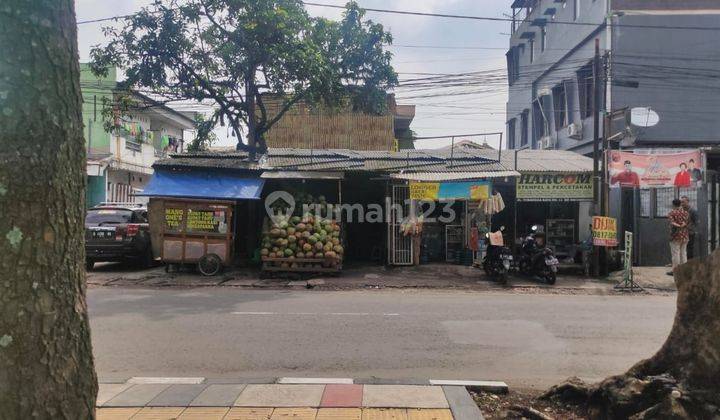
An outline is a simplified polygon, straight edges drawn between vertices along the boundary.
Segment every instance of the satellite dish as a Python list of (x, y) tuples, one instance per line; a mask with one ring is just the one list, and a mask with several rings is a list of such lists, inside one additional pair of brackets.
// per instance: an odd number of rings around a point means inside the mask
[(638, 107), (630, 109), (630, 122), (633, 126), (642, 127), (652, 127), (658, 124), (660, 120), (659, 115), (653, 110), (648, 107)]

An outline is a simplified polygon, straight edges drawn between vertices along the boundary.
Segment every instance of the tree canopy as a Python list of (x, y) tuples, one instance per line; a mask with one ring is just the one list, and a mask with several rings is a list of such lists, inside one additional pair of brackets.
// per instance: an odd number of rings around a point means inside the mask
[[(393, 55), (383, 48), (392, 42), (392, 36), (381, 25), (365, 18), (365, 13), (353, 0), (347, 4), (341, 22), (309, 16), (301, 0), (155, 0), (150, 6), (129, 17), (117, 28), (104, 28), (109, 43), (92, 49), (92, 69), (97, 74), (103, 74), (109, 66), (118, 66), (125, 71), (125, 88), (155, 93), (166, 101), (189, 100), (212, 105), (215, 112), (198, 127), (201, 140), (218, 124), (227, 125), (238, 139), (238, 149), (249, 150), (252, 156), (267, 149), (264, 135), (292, 106), (301, 101), (333, 108), (345, 108), (368, 113), (383, 113), (386, 108), (386, 91), (398, 83), (397, 76), (390, 63)], [(265, 101), (271, 95), (281, 105), (274, 107), (268, 106)], [(245, 133), (247, 144), (240, 140)]]

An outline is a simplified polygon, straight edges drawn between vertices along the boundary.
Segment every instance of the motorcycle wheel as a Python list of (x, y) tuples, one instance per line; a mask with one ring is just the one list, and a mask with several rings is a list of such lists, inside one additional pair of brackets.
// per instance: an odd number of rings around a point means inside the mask
[(503, 271), (499, 273), (497, 277), (497, 282), (502, 285), (504, 286), (508, 284), (508, 277), (506, 272), (504, 271)]
[(547, 284), (552, 285), (554, 285), (556, 282), (556, 274), (551, 271), (548, 273), (545, 276)]

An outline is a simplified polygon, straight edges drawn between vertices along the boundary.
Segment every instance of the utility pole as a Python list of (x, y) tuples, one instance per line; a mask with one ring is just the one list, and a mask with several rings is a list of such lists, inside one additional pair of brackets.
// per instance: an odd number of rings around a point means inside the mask
[[(592, 103), (593, 125), (593, 185), (594, 207), (594, 214), (598, 216), (604, 215), (604, 194), (600, 180), (600, 166), (603, 161), (600, 149), (600, 96), (601, 92), (600, 87), (600, 72), (601, 68), (600, 63), (600, 49), (599, 38), (595, 38), (595, 51), (593, 63), (593, 99)], [(606, 270), (605, 248), (596, 246), (593, 249), (593, 272), (594, 276), (599, 277), (601, 273), (600, 267), (601, 261)]]

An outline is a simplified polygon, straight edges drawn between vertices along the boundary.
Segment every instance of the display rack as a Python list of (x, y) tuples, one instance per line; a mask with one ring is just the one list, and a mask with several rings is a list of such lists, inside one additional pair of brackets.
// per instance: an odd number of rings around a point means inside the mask
[(459, 262), (461, 254), (465, 248), (464, 233), (464, 225), (446, 225), (445, 234), (446, 244), (445, 249), (447, 262)]
[(554, 250), (555, 254), (561, 257), (566, 257), (571, 256), (572, 249), (575, 243), (575, 220), (571, 219), (548, 219), (546, 222), (546, 237), (548, 246)]

